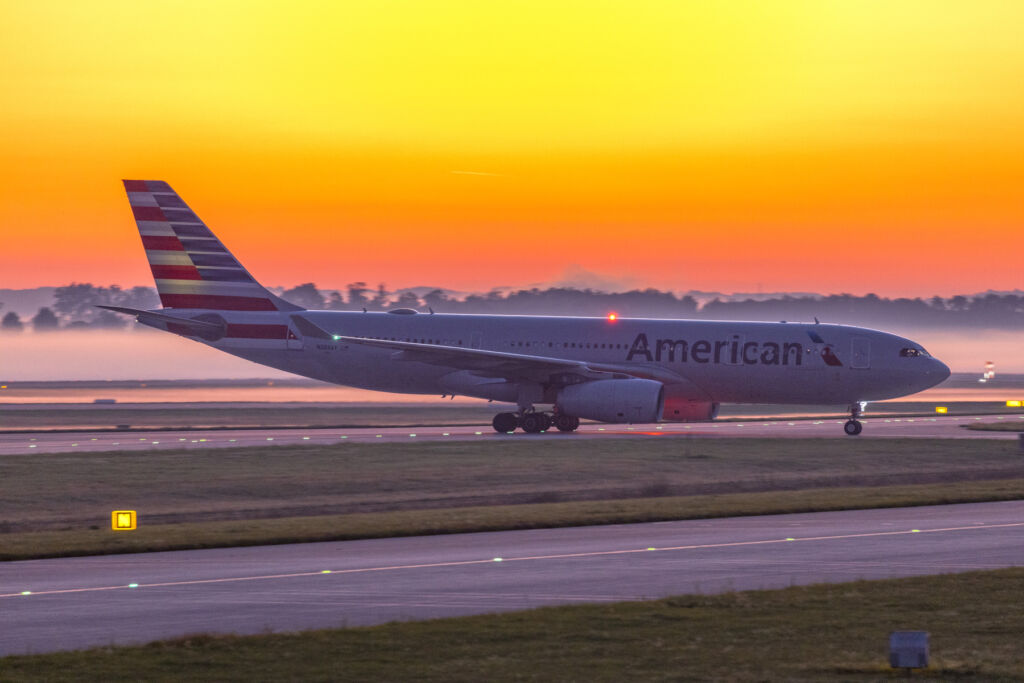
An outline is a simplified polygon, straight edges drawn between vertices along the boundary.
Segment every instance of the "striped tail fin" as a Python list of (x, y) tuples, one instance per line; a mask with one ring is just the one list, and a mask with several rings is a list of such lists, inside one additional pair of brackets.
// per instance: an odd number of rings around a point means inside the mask
[(305, 310), (275, 296), (258, 283), (166, 182), (154, 180), (123, 180), (161, 301), (164, 308), (252, 311), (290, 311)]

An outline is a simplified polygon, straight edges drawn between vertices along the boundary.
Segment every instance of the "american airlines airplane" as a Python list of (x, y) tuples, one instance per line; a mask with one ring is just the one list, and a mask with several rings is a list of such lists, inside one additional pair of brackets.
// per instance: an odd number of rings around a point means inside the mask
[(496, 414), (492, 425), (497, 432), (575, 431), (581, 418), (612, 423), (709, 421), (716, 417), (720, 403), (846, 404), (851, 414), (843, 429), (850, 436), (861, 433), (860, 415), (866, 402), (903, 396), (932, 387), (949, 376), (950, 370), (914, 341), (879, 331), (843, 325), (646, 319), (492, 315), (436, 314), (402, 308), (381, 312), (312, 311), (286, 302), (260, 285), (165, 181), (125, 180), (124, 184), (163, 307), (148, 311), (116, 307), (103, 307), (134, 316), (142, 324), (178, 334), (257, 363), (326, 382), (388, 392), (471, 396), (515, 405), (517, 409)]

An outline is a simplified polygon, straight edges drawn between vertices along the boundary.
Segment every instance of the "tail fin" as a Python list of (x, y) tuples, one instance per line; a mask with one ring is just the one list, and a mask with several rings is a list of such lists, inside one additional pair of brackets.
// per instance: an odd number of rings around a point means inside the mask
[(260, 311), (292, 311), (305, 310), (277, 297), (260, 285), (242, 266), (166, 182), (153, 180), (123, 180), (124, 184), (154, 278), (163, 308)]

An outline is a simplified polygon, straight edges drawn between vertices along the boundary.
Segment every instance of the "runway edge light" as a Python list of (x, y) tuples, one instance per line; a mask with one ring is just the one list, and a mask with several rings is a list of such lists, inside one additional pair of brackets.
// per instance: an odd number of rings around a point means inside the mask
[(111, 528), (115, 531), (119, 531), (136, 530), (137, 518), (136, 511), (132, 510), (116, 510), (111, 512)]

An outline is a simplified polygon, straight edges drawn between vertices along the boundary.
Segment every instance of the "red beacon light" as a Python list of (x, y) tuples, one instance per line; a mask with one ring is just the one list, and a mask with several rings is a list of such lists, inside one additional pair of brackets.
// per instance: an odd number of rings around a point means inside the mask
[(618, 317), (617, 313), (613, 312), (612, 312), (607, 315), (607, 318), (609, 322), (613, 322), (617, 321)]

